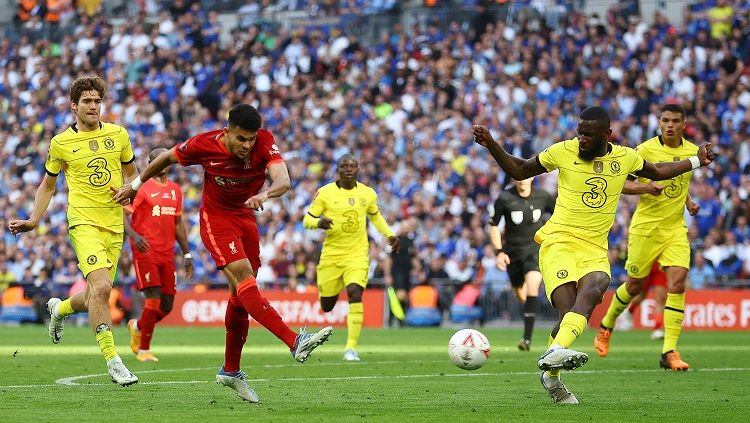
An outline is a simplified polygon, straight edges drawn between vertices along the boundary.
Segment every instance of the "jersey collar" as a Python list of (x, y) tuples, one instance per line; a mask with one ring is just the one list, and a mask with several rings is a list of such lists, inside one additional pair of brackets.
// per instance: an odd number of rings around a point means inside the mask
[[(339, 189), (344, 189), (340, 184), (338, 180), (334, 182)], [(357, 187), (357, 182), (355, 179), (354, 186), (352, 189), (356, 189)]]
[[(658, 135), (658, 139), (661, 145), (664, 146), (665, 146), (665, 144), (661, 135)], [(684, 142), (684, 138), (681, 138), (680, 141), (680, 145), (678, 146), (682, 146)], [(670, 148), (672, 148), (671, 146)]]
[[(78, 129), (76, 125), (76, 123), (73, 123), (70, 128), (75, 132), (78, 133)], [(99, 129), (101, 130), (103, 127), (102, 123), (103, 122), (99, 121)]]

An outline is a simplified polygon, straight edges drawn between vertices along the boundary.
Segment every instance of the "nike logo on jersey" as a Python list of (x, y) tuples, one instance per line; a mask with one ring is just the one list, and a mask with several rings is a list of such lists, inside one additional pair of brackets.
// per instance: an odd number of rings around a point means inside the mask
[(77, 152), (82, 148), (77, 148), (79, 149), (74, 149), (72, 150), (74, 154), (75, 153)]
[(153, 198), (161, 194), (159, 193), (153, 193), (149, 195)]
[(209, 161), (209, 165), (214, 166), (220, 165), (222, 163), (220, 162), (215, 162), (211, 161), (210, 163)]

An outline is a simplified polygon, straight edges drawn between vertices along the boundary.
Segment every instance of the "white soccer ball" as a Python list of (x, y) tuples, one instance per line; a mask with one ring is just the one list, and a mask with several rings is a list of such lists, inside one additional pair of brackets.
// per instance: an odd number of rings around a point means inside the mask
[(454, 334), (449, 341), (448, 354), (453, 363), (460, 368), (467, 370), (476, 370), (483, 366), (486, 362), (490, 355), (491, 347), (487, 337), (479, 331), (472, 329), (461, 329)]

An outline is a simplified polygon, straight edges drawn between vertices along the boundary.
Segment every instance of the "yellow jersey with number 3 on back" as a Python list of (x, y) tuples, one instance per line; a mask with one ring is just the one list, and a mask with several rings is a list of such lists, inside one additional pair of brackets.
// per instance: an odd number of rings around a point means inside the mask
[(587, 162), (578, 156), (579, 146), (578, 138), (556, 143), (538, 155), (538, 161), (548, 172), (559, 168), (558, 191), (554, 214), (535, 235), (535, 240), (541, 244), (544, 239), (553, 235), (564, 235), (594, 244), (606, 250), (608, 246), (607, 237), (614, 220), (619, 200), (627, 175), (642, 170), (645, 160), (630, 148), (609, 144), (609, 152), (604, 156)]
[(123, 183), (122, 166), (135, 160), (128, 131), (119, 125), (101, 122), (98, 130), (86, 132), (78, 131), (76, 124), (52, 138), (49, 149), (49, 155), (45, 165), (46, 172), (52, 176), (57, 176), (63, 171), (69, 189), (67, 214), (69, 227), (85, 224), (100, 227), (116, 233), (123, 233), (123, 211), (121, 206), (113, 201), (113, 192), (110, 187), (119, 188)]
[[(669, 180), (656, 182), (664, 188), (660, 195), (641, 194), (630, 224), (630, 233), (640, 235), (673, 235), (686, 233), (687, 229), (684, 219), (685, 203), (692, 174), (692, 170)], [(699, 147), (683, 138), (680, 146), (673, 148), (663, 144), (661, 137), (657, 136), (641, 143), (636, 149), (637, 153), (646, 160), (655, 163), (680, 161), (696, 155)], [(646, 178), (638, 178), (638, 182), (646, 184), (652, 181)]]

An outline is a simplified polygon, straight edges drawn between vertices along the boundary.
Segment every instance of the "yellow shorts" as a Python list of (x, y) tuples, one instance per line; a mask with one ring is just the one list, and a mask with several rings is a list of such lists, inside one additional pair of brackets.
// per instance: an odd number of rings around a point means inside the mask
[(369, 262), (344, 263), (339, 264), (333, 263), (325, 263), (321, 262), (317, 267), (317, 278), (318, 292), (320, 297), (331, 297), (336, 296), (344, 289), (346, 285), (353, 283), (365, 288), (367, 284), (367, 278), (369, 270)]
[(108, 268), (110, 279), (114, 281), (118, 260), (123, 244), (123, 234), (113, 232), (97, 226), (89, 225), (77, 225), (69, 229), (69, 235), (71, 243), (79, 262), (78, 266), (86, 278), (90, 272), (103, 268)]
[(607, 250), (591, 243), (568, 236), (559, 235), (547, 237), (541, 244), (539, 254), (539, 267), (543, 277), (547, 297), (552, 305), (552, 294), (557, 287), (569, 282), (577, 283), (585, 275), (592, 272), (603, 272), (611, 276)]
[(628, 247), (627, 258), (625, 267), (627, 271), (628, 276), (635, 278), (644, 278), (648, 276), (655, 260), (662, 267), (674, 266), (689, 269), (690, 259), (690, 248), (687, 233), (676, 236), (665, 237), (659, 236), (647, 236), (634, 234), (630, 234), (628, 240)]

